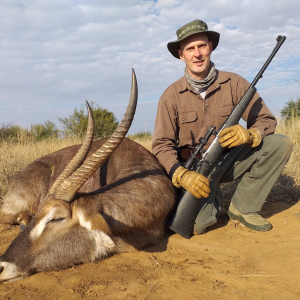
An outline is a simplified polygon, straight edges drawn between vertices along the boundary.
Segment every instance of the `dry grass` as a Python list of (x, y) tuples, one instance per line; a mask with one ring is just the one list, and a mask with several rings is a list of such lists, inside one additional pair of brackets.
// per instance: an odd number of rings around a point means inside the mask
[(267, 200), (275, 200), (278, 198), (282, 200), (291, 201), (298, 201), (300, 197), (300, 118), (292, 118), (288, 121), (284, 121), (278, 118), (278, 124), (276, 132), (288, 136), (292, 142), (293, 146), (292, 154), (290, 159), (286, 165), (281, 175), (274, 186)]
[[(36, 159), (40, 157), (48, 154), (68, 146), (81, 143), (83, 141), (79, 138), (73, 137), (62, 139), (52, 139), (40, 141), (33, 141), (30, 139), (20, 135), (20, 139), (17, 143), (12, 141), (10, 142), (0, 141), (0, 205), (1, 203), (1, 197), (6, 193), (8, 181), (17, 171), (23, 168)], [(152, 139), (148, 137), (143, 138), (138, 138), (134, 140), (143, 146), (151, 152), (151, 145)]]
[(46, 155), (62, 148), (72, 145), (81, 143), (81, 139), (77, 138), (53, 139), (46, 140), (37, 142), (31, 140), (27, 140), (22, 138), (19, 142), (6, 142), (4, 141), (0, 142), (0, 199), (5, 194), (7, 186), (8, 180), (19, 170), (23, 168), (30, 163), (41, 156)]
[[(270, 193), (266, 201), (279, 201), (294, 202), (299, 201), (300, 197), (300, 118), (293, 118), (287, 121), (284, 121), (278, 118), (278, 124), (276, 129), (276, 133), (283, 134), (289, 137), (293, 144), (293, 151), (290, 159), (286, 165), (282, 173), (275, 184)], [(238, 183), (239, 182), (232, 182), (230, 183), (222, 184), (221, 188), (225, 199), (231, 199)]]
[(144, 147), (151, 152), (152, 146), (152, 137), (147, 137), (145, 138), (138, 138), (132, 139), (136, 142), (140, 144)]
[[(52, 139), (38, 142), (28, 141), (23, 139), (16, 143), (10, 142), (0, 142), (0, 202), (7, 188), (8, 179), (12, 177), (16, 172), (30, 163), (37, 158), (65, 147), (82, 142), (79, 138), (67, 138), (65, 139)], [(299, 164), (300, 160), (300, 119), (293, 119), (286, 122), (280, 120), (276, 132), (287, 135), (293, 143), (293, 152), (291, 157), (282, 174), (273, 188), (267, 200), (268, 201), (282, 200), (289, 201), (298, 201), (300, 197), (300, 168)], [(237, 183), (236, 181), (232, 183), (224, 184), (222, 186), (222, 191), (226, 199), (230, 199), (234, 193)], [(138, 138), (134, 140), (150, 151), (151, 151), (151, 137), (146, 137), (144, 138)]]
[(300, 159), (300, 119), (297, 119), (293, 118), (287, 122), (285, 122), (281, 120), (279, 120), (276, 132), (277, 133), (283, 134), (288, 136), (292, 142), (293, 144), (293, 151), (291, 157), (284, 170), (283, 174), (287, 175), (293, 178), (294, 178), (296, 184), (300, 186), (300, 165), (299, 167)]

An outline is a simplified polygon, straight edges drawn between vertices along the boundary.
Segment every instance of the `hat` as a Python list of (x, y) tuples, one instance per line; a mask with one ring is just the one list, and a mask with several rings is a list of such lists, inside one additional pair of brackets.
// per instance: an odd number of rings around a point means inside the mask
[(205, 33), (208, 37), (209, 40), (212, 41), (213, 45), (213, 50), (216, 48), (219, 42), (220, 34), (216, 32), (212, 31), (208, 31), (208, 29), (207, 25), (204, 21), (200, 20), (195, 20), (183, 26), (176, 31), (177, 36), (177, 40), (175, 41), (169, 42), (167, 45), (168, 49), (172, 55), (176, 58), (180, 58), (177, 50), (180, 49), (180, 41), (181, 41), (189, 36), (190, 36), (197, 33)]

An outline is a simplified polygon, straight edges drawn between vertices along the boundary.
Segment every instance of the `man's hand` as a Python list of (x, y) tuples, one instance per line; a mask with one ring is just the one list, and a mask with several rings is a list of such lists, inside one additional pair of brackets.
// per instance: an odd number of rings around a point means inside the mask
[(244, 144), (249, 146), (253, 148), (258, 146), (261, 142), (262, 138), (259, 131), (255, 128), (251, 128), (248, 130), (238, 124), (227, 128), (221, 131), (219, 135), (219, 143), (220, 141), (222, 147), (226, 147), (231, 148)]
[(209, 187), (210, 183), (209, 179), (195, 171), (191, 171), (187, 169), (182, 166), (179, 166), (175, 171), (173, 175), (172, 180), (173, 184), (178, 188), (182, 187), (192, 194), (195, 197), (199, 199), (202, 197), (207, 198), (209, 195), (210, 191), (211, 191)]

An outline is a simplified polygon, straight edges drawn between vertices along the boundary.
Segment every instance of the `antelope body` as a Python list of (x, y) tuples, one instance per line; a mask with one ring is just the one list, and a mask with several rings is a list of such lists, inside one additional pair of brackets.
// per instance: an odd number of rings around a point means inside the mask
[(163, 168), (152, 154), (140, 145), (124, 137), (127, 132), (132, 120), (137, 99), (134, 73), (131, 99), (124, 118), (111, 138), (104, 138), (92, 143), (92, 118), (89, 119), (89, 127), (84, 144), (68, 147), (38, 159), (16, 174), (11, 180), (0, 213), (0, 223), (23, 224), (25, 227), (0, 258), (0, 282), (18, 280), (37, 272), (63, 269), (79, 263), (97, 260), (116, 253), (139, 250), (156, 242), (164, 236), (166, 219), (176, 201), (176, 193)]

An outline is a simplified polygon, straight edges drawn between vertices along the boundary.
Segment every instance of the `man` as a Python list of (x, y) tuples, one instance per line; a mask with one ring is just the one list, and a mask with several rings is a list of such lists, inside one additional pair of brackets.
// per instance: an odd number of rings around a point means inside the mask
[[(219, 43), (219, 33), (208, 30), (206, 23), (200, 20), (195, 20), (177, 30), (177, 40), (172, 42), (168, 43), (168, 49), (173, 56), (185, 62), (185, 69), (184, 76), (167, 88), (161, 97), (159, 102), (153, 139), (152, 150), (169, 175), (176, 187), (185, 189), (199, 199), (199, 212), (194, 225), (194, 234), (204, 233), (208, 227), (216, 223), (222, 206), (223, 198), (219, 187), (220, 183), (242, 179), (238, 185), (228, 210), (228, 215), (232, 218), (240, 221), (246, 226), (254, 230), (265, 231), (272, 229), (272, 225), (258, 214), (265, 200), (280, 174), (289, 158), (291, 153), (291, 142), (286, 136), (275, 134), (276, 120), (259, 95), (255, 94), (242, 117), (247, 122), (247, 129), (240, 125), (236, 125), (223, 130), (220, 134), (220, 142), (224, 149), (224, 153), (215, 165), (207, 178), (192, 170), (185, 169), (182, 164), (189, 156), (198, 142), (200, 137), (204, 137), (209, 126), (213, 125), (219, 128), (230, 114), (233, 107), (241, 98), (249, 86), (248, 82), (237, 74), (216, 70), (210, 56)], [(213, 136), (207, 146), (213, 141)]]

